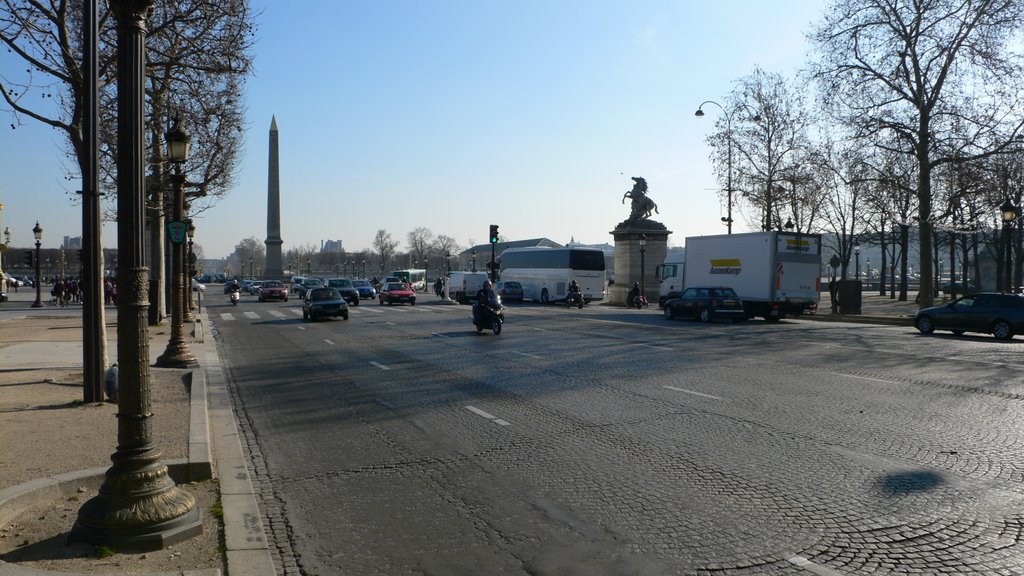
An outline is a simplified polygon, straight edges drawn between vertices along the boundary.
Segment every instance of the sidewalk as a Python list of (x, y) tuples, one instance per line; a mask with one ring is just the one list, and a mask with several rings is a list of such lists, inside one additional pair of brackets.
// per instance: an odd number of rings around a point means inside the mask
[[(203, 576), (249, 574), (271, 576), (275, 573), (243, 455), (219, 358), (213, 340), (204, 338), (202, 316), (185, 326), (189, 346), (202, 367), (194, 370), (156, 368), (151, 365), (164, 350), (169, 339), (169, 322), (149, 329), (150, 383), (153, 440), (177, 485), (193, 493), (203, 516), (203, 534), (162, 550), (145, 553), (118, 553), (104, 558), (96, 557), (93, 545), (65, 543), (80, 506), (97, 492), (117, 445), (116, 403), (83, 403), (81, 306), (30, 308), (35, 294), (24, 289), (10, 295), (11, 301), (0, 304), (0, 458), (0, 575), (22, 576), (53, 574), (146, 574)], [(107, 355), (111, 362), (117, 358), (116, 308), (107, 307)]]

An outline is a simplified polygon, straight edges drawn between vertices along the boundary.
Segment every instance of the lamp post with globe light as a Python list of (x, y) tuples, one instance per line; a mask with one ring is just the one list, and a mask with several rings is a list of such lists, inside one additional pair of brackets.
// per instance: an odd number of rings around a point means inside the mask
[(182, 165), (187, 161), (190, 136), (180, 125), (180, 118), (176, 117), (173, 126), (166, 134), (169, 160), (176, 166), (172, 177), (173, 189), (173, 221), (167, 224), (172, 247), (171, 262), (171, 273), (172, 287), (171, 294), (172, 314), (171, 335), (164, 353), (156, 361), (156, 366), (180, 368), (196, 366), (199, 362), (191, 352), (184, 336), (184, 324), (188, 300), (185, 291), (184, 246), (187, 235), (187, 224), (184, 219), (184, 186), (186, 178), (182, 171)]
[(36, 297), (35, 302), (30, 306), (34, 308), (40, 308), (44, 306), (41, 300), (41, 283), (40, 256), (41, 242), (43, 230), (37, 221), (33, 229), (36, 250), (35, 251), (35, 277)]

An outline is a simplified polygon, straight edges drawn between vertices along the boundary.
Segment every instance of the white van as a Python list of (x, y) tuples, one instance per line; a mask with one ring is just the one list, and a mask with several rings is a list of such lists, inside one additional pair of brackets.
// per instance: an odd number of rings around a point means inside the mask
[(488, 274), (484, 272), (452, 272), (449, 278), (448, 290), (450, 298), (462, 304), (468, 304), (470, 299), (482, 286), (484, 281), (488, 279)]

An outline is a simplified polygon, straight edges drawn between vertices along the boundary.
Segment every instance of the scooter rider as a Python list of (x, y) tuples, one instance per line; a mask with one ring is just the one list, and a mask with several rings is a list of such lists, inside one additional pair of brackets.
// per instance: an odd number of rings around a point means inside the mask
[(571, 305), (578, 300), (581, 296), (581, 290), (576, 280), (574, 278), (568, 287), (567, 298), (567, 305)]
[(493, 290), (490, 280), (484, 280), (483, 284), (476, 294), (475, 298), (476, 304), (473, 308), (475, 323), (479, 323), (485, 318), (481, 315), (485, 314), (484, 308), (493, 306), (496, 302), (496, 295)]
[(635, 301), (640, 295), (641, 290), (638, 280), (629, 291), (627, 297), (627, 306), (633, 306)]

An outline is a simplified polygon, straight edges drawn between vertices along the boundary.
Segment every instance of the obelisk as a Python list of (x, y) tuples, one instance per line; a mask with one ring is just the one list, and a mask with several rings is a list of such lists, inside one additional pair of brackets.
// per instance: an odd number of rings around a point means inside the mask
[(263, 277), (269, 279), (284, 279), (281, 247), (283, 243), (280, 234), (280, 210), (279, 153), (278, 130), (276, 122), (276, 117), (272, 117), (272, 122), (269, 134), (268, 192), (267, 230), (266, 247), (266, 268)]

